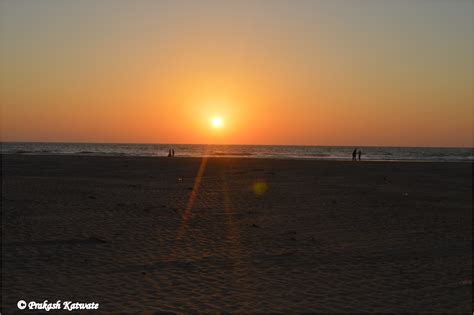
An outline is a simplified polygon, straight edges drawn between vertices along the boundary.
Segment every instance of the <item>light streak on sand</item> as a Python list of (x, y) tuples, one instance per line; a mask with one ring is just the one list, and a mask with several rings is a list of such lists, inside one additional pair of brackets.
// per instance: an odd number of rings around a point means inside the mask
[[(248, 276), (248, 264), (245, 258), (247, 254), (241, 244), (241, 233), (238, 221), (233, 217), (236, 213), (236, 209), (230, 195), (230, 188), (226, 176), (222, 170), (221, 176), (223, 191), (223, 202), (227, 220), (226, 219), (227, 236), (230, 243), (228, 249), (230, 250), (229, 257), (231, 259), (232, 267), (232, 286), (236, 288), (240, 291), (255, 293), (255, 289), (250, 284), (251, 282)], [(239, 294), (232, 297), (239, 302), (244, 302)]]
[(191, 194), (187, 203), (185, 210), (183, 211), (181, 224), (179, 228), (177, 233), (176, 240), (181, 240), (185, 234), (187, 229), (188, 222), (190, 217), (193, 205), (198, 195), (201, 181), (207, 164), (208, 157), (204, 156), (202, 159), (195, 179)]

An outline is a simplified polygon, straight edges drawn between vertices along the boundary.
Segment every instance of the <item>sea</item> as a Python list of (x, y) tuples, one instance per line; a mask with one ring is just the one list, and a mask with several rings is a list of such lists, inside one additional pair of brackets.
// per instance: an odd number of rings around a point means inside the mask
[(327, 146), (266, 145), (238, 145), (184, 144), (125, 144), (103, 143), (55, 143), (33, 142), (1, 142), (1, 154), (48, 155), (110, 156), (147, 156), (154, 157), (167, 156), (169, 149), (175, 149), (175, 157), (230, 157), (311, 160), (352, 160), (352, 151), (356, 148), (362, 152), (362, 160), (379, 161), (415, 161), (438, 162), (473, 162), (473, 148), (445, 148), (423, 147), (383, 147), (375, 146), (371, 147)]

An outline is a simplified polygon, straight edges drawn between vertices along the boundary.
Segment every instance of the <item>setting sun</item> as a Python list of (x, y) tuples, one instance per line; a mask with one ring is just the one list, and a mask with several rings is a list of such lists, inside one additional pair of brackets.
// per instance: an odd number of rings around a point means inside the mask
[(213, 119), (212, 117), (211, 123), (214, 128), (218, 128), (222, 127), (223, 123), (222, 119), (219, 117), (214, 117)]

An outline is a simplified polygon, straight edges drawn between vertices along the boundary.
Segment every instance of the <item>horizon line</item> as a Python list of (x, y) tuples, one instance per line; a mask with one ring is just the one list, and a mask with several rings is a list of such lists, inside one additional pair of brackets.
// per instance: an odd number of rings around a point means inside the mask
[(404, 148), (442, 148), (465, 149), (474, 149), (474, 146), (435, 146), (393, 145), (339, 145), (335, 144), (331, 145), (313, 144), (240, 144), (208, 143), (157, 143), (135, 142), (104, 142), (74, 141), (66, 142), (68, 141), (23, 141), (25, 140), (18, 141), (4, 140), (0, 140), (0, 144), (7, 143), (40, 143), (49, 144), (47, 143), (56, 144), (118, 144), (139, 145), (195, 145), (218, 146), (278, 146), (313, 147), (355, 147), (359, 148), (368, 147)]

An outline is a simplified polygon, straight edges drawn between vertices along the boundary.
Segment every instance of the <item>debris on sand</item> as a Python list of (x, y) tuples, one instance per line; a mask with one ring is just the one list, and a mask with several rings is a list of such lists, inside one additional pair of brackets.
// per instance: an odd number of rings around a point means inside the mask
[(100, 238), (96, 237), (89, 237), (88, 240), (92, 242), (101, 243), (106, 243), (106, 241)]

